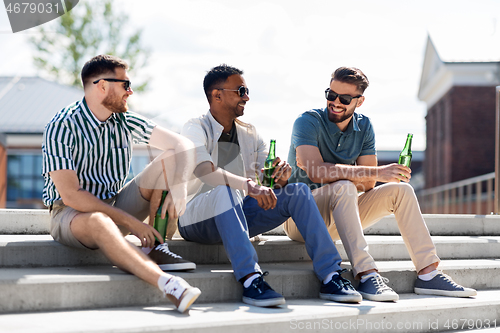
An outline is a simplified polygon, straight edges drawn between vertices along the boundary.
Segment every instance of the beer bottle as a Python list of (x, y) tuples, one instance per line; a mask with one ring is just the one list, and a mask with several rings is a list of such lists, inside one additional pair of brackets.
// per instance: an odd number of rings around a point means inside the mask
[(276, 148), (276, 140), (272, 139), (271, 138), (269, 153), (264, 163), (264, 169), (262, 185), (265, 186), (272, 188), (274, 185), (274, 178), (271, 177), (275, 169), (272, 165), (276, 157), (275, 146)]
[(162, 196), (161, 202), (156, 214), (153, 227), (158, 231), (165, 241), (165, 239), (168, 221), (168, 213), (167, 211), (164, 219), (161, 218), (162, 205), (163, 206), (168, 191), (163, 191)]
[(409, 133), (408, 134), (405, 145), (399, 156), (399, 159), (398, 164), (404, 165), (408, 167), (410, 167), (412, 158), (411, 146), (413, 134)]

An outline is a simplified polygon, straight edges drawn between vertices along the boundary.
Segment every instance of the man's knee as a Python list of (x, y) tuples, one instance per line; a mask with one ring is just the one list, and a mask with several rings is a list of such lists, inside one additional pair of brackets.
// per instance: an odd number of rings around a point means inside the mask
[(114, 237), (123, 237), (117, 226), (110, 217), (103, 213), (96, 212), (94, 213), (83, 213), (76, 216), (71, 222), (70, 226), (71, 232), (76, 239), (85, 246), (91, 249), (100, 248), (101, 244), (109, 240)]
[(409, 183), (401, 182), (402, 183), (397, 183), (395, 184), (399, 185), (402, 191), (407, 192), (411, 194), (415, 193), (413, 188)]
[(413, 188), (410, 184), (403, 182), (399, 182), (401, 183), (387, 183), (380, 187), (395, 194), (402, 195), (406, 195), (415, 196), (415, 193)]
[(214, 211), (212, 216), (216, 216), (233, 209), (237, 206), (243, 206), (243, 196), (241, 191), (233, 189), (229, 187), (224, 185), (225, 186), (218, 186), (210, 191), (208, 200), (204, 201), (205, 205), (210, 207), (209, 211)]
[(286, 185), (283, 189), (288, 195), (308, 196), (312, 196), (310, 188), (304, 183), (299, 183), (291, 183)]
[(242, 195), (241, 191), (228, 187), (230, 186), (221, 185), (214, 188), (209, 194), (212, 199), (213, 205), (217, 205), (221, 204), (225, 206), (224, 202), (233, 202), (236, 204), (241, 204), (243, 199), (243, 195)]
[(111, 218), (107, 215), (103, 213), (99, 212), (95, 212), (90, 214), (85, 222), (81, 221), (85, 224), (84, 229), (90, 234), (94, 236), (98, 236), (103, 234), (107, 234), (115, 232), (120, 232), (117, 226)]
[(213, 195), (217, 197), (220, 197), (227, 196), (229, 192), (230, 193), (235, 194), (239, 191), (229, 187), (229, 186), (224, 185), (220, 185), (216, 187), (211, 191), (211, 195)]

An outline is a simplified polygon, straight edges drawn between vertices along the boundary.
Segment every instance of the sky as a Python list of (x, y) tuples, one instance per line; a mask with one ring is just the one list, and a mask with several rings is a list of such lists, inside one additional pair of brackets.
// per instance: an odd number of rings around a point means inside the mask
[[(417, 1), (387, 0), (310, 0), (306, 1), (256, 0), (250, 1), (218, 0), (140, 0), (116, 0), (117, 7), (128, 15), (130, 29), (143, 28), (143, 43), (151, 49), (152, 53), (149, 63), (138, 74), (138, 80), (149, 77), (150, 90), (145, 93), (137, 93), (130, 99), (135, 111), (150, 113), (159, 124), (170, 124), (177, 132), (188, 119), (202, 115), (209, 110), (202, 86), (203, 77), (212, 67), (224, 63), (242, 69), (250, 94), (242, 121), (254, 124), (264, 140), (277, 139), (277, 154), (287, 159), (292, 125), (297, 116), (310, 109), (325, 107), (324, 91), (329, 85), (331, 73), (340, 66), (352, 66), (360, 68), (368, 77), (370, 85), (365, 92), (366, 102), (356, 111), (369, 117), (375, 129), (377, 150), (402, 150), (407, 133), (414, 133), (413, 150), (425, 150), (425, 127), (426, 103), (417, 98), (428, 34), (435, 35), (439, 43), (436, 48), (446, 54), (455, 49), (475, 49), (477, 45), (464, 42), (465, 38), (494, 34), (500, 27), (500, 0), (421, 0)], [(0, 76), (39, 74), (32, 64), (33, 51), (27, 39), (36, 32), (34, 28), (13, 35), (3, 6), (0, 10)]]

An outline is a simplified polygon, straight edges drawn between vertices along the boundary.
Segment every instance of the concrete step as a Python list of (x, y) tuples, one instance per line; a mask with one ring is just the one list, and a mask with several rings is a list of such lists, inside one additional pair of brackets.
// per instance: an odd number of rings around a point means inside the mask
[[(0, 267), (37, 267), (62, 266), (109, 265), (110, 263), (99, 250), (95, 251), (67, 247), (54, 241), (50, 235), (0, 235)], [(261, 262), (277, 262), (306, 261), (310, 260), (303, 243), (295, 242), (284, 236), (268, 236), (260, 238), (265, 240), (253, 242)], [(168, 241), (169, 247), (172, 251), (198, 264), (230, 264), (223, 245), (206, 245), (190, 242), (179, 238)], [(140, 241), (134, 236), (129, 235), (125, 238), (135, 245), (140, 246)]]
[[(110, 266), (90, 266), (86, 267), (9, 268), (0, 268), (0, 294), (2, 300), (9, 300), (0, 302), (0, 313), (36, 311), (57, 311), (61, 310), (126, 306), (140, 306), (165, 304), (162, 294), (154, 287), (131, 275)], [(198, 302), (237, 302), (241, 300), (242, 286), (235, 279), (230, 265), (199, 265), (195, 271), (175, 273), (194, 286), (203, 290)], [(260, 266), (271, 274), (265, 279), (275, 290), (290, 299), (303, 298), (317, 298), (320, 284), (312, 269), (312, 262), (296, 262), (292, 263), (267, 263)], [(458, 283), (477, 289), (500, 289), (500, 280), (497, 275), (500, 268), (500, 260), (458, 260), (442, 261), (440, 268)], [(397, 293), (411, 293), (416, 275), (412, 263), (407, 261), (393, 261), (389, 262), (378, 262), (379, 272), (390, 280), (389, 284)], [(345, 274), (346, 277), (352, 279), (352, 274)], [(344, 268), (351, 268), (346, 263)]]
[(0, 209), (0, 234), (48, 234), (50, 231), (50, 217), (47, 209)]
[[(436, 236), (500, 236), (500, 215), (483, 215), (461, 214), (424, 214), (424, 219), (431, 235)], [(394, 215), (390, 215), (383, 218), (375, 224), (363, 231), (367, 235), (400, 235), (396, 219)], [(285, 233), (282, 225), (268, 232), (267, 234), (284, 235)]]
[[(110, 264), (100, 251), (91, 251), (66, 247), (54, 241), (50, 235), (0, 235), (0, 267), (32, 267), (106, 265)], [(497, 259), (500, 252), (500, 236), (432, 236), (441, 259)], [(261, 240), (253, 243), (261, 263), (306, 261), (310, 260), (303, 243), (293, 241), (285, 236), (263, 235)], [(223, 245), (204, 245), (185, 241), (181, 239), (168, 240), (170, 249), (175, 253), (198, 264), (229, 264)], [(390, 236), (366, 235), (370, 251), (375, 260), (410, 260), (408, 252), (401, 236)], [(344, 261), (348, 261), (343, 244), (339, 240), (335, 245)], [(140, 245), (139, 240), (134, 236), (127, 236), (127, 239), (136, 245)]]
[[(424, 218), (432, 235), (446, 235), (491, 236), (493, 235), (500, 236), (500, 215), (483, 215), (461, 214), (424, 214)], [(30, 210), (22, 209), (0, 209), (0, 234), (48, 234), (50, 229), (50, 217), (47, 209), (34, 209)], [(365, 234), (384, 235), (399, 235), (399, 231), (397, 225), (394, 215), (390, 215), (381, 219), (379, 222), (365, 230)], [(273, 230), (273, 234), (284, 234), (283, 228), (280, 227)]]
[(156, 306), (113, 308), (73, 311), (9, 314), (0, 316), (0, 333), (74, 333), (78, 332), (95, 333), (114, 332), (119, 333), (158, 332), (210, 333), (312, 332), (420, 332), (463, 331), (487, 327), (491, 330), (500, 326), (500, 290), (480, 291), (475, 298), (459, 299), (444, 297), (409, 294), (401, 294), (398, 303), (364, 301), (359, 304), (343, 304), (316, 299), (288, 299), (286, 305), (274, 308), (258, 308), (238, 302), (222, 303), (195, 303), (188, 314), (180, 314), (170, 305), (165, 303)]
[[(483, 215), (461, 214), (424, 214), (424, 219), (432, 236), (446, 236), (450, 235), (457, 236), (500, 236), (500, 215)], [(394, 215), (390, 215), (382, 219), (374, 225), (365, 230), (365, 234), (380, 235), (400, 235)]]

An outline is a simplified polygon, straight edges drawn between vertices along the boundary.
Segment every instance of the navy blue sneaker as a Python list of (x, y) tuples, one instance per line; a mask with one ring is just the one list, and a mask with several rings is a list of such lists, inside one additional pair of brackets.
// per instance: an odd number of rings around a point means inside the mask
[(264, 276), (268, 275), (268, 272), (265, 272), (252, 281), (251, 285), (247, 288), (243, 288), (243, 297), (242, 299), (244, 303), (256, 306), (265, 307), (277, 306), (280, 305), (285, 304), (285, 300), (283, 296), (272, 289), (264, 280)]
[(334, 275), (331, 280), (327, 284), (321, 283), (320, 294), (320, 298), (323, 299), (339, 302), (358, 303), (362, 301), (362, 297), (360, 293), (358, 293), (349, 281), (341, 276), (342, 273), (347, 272), (344, 268), (343, 270), (338, 271), (339, 275)]
[(417, 277), (415, 283), (414, 292), (418, 294), (435, 295), (457, 297), (467, 297), (476, 296), (477, 294), (476, 290), (459, 285), (452, 280), (452, 278), (442, 272), (440, 272), (429, 281), (424, 281)]

